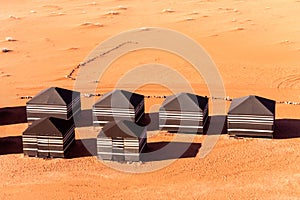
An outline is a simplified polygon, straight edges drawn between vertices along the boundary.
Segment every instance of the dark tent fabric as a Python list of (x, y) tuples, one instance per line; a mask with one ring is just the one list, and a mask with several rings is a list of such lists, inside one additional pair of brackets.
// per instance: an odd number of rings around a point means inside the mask
[(168, 96), (161, 106), (159, 113), (159, 126), (161, 130), (173, 131), (180, 132), (203, 133), (203, 130), (207, 123), (208, 117), (208, 98), (188, 93), (179, 93), (179, 94)]
[(145, 127), (142, 127), (136, 124), (131, 121), (125, 120), (120, 120), (115, 122), (115, 121), (107, 123), (106, 126), (103, 127), (102, 132), (104, 134), (108, 137), (113, 137), (132, 138), (138, 138), (142, 137), (141, 134), (143, 134)]
[(41, 104), (63, 105), (67, 105), (71, 103), (72, 103), (73, 99), (72, 98), (73, 93), (78, 94), (80, 93), (69, 90), (57, 87), (52, 87), (42, 91), (30, 100), (28, 103)]
[(266, 115), (273, 116), (275, 112), (275, 101), (267, 99), (262, 97), (251, 95), (245, 97), (233, 99), (229, 111), (229, 113), (242, 114), (261, 115)]
[(27, 121), (26, 106), (18, 106), (14, 107), (8, 107), (0, 108), (0, 126), (2, 125), (6, 125), (22, 123), (26, 123)]
[(102, 160), (125, 161), (140, 161), (140, 156), (143, 151), (145, 147), (147, 142), (146, 131), (146, 127), (142, 127), (138, 125), (131, 121), (125, 120), (120, 120), (116, 121), (113, 121), (106, 124), (100, 132), (97, 138), (97, 150), (98, 158)]
[(252, 95), (239, 98), (233, 99), (229, 109), (228, 116), (228, 133), (233, 136), (256, 136), (269, 137), (273, 137), (275, 116), (275, 110), (276, 102), (272, 100), (257, 96)]
[(42, 91), (26, 103), (27, 119), (29, 123), (31, 123), (36, 120), (46, 117), (54, 117), (63, 119), (67, 120), (72, 118), (80, 109), (81, 105), (80, 100), (80, 93), (78, 92), (56, 87), (52, 87)]
[(95, 104), (95, 106), (98, 106), (110, 108), (112, 106), (116, 107), (117, 108), (133, 108), (137, 107), (140, 103), (140, 102), (144, 100), (144, 96), (139, 94), (130, 92), (125, 90), (114, 90), (110, 92), (103, 95)]
[(123, 90), (115, 90), (105, 94), (94, 104), (93, 109), (93, 124), (96, 126), (101, 125), (99, 126), (104, 126), (107, 122), (111, 121), (120, 120), (130, 120), (139, 123), (143, 119), (144, 115), (144, 96), (139, 94), (133, 93)]
[(32, 125), (27, 128), (23, 133), (22, 139), (23, 141), (23, 148), (24, 154), (29, 156), (44, 157), (65, 157), (67, 151), (72, 143), (75, 139), (75, 134), (74, 130), (75, 128), (74, 124), (72, 120), (65, 120), (51, 117), (47, 117), (33, 122)]
[(188, 112), (188, 111), (192, 112), (199, 111), (203, 112), (203, 111), (206, 107), (208, 103), (208, 98), (204, 97), (189, 93), (177, 93), (179, 94), (168, 96), (166, 99), (163, 103), (162, 106), (163, 107), (167, 110), (174, 110), (179, 111), (183, 110)]

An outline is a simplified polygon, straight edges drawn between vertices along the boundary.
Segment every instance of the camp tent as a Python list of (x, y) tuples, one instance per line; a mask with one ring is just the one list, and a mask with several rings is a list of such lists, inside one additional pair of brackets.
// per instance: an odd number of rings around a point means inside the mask
[(113, 121), (106, 124), (100, 132), (97, 138), (97, 150), (98, 158), (102, 160), (125, 161), (140, 161), (141, 154), (145, 148), (147, 142), (146, 131), (146, 127), (142, 127), (138, 125), (131, 121), (125, 120), (119, 120), (117, 121)]
[(26, 106), (27, 118), (27, 122), (31, 123), (36, 120), (46, 117), (54, 117), (63, 119), (68, 120), (72, 118), (80, 109), (81, 105), (80, 100), (80, 93), (65, 89), (56, 87), (52, 87), (42, 91), (27, 102)]
[(275, 106), (276, 102), (272, 100), (257, 96), (251, 95), (247, 96), (233, 99), (229, 109), (228, 116), (228, 133), (233, 136), (254, 136), (273, 137), (275, 116)]
[(139, 94), (133, 93), (123, 90), (115, 90), (105, 94), (94, 104), (93, 109), (93, 122), (94, 126), (104, 126), (107, 122), (111, 121), (122, 120), (130, 120), (139, 123), (143, 119), (144, 115), (144, 96)]
[(188, 93), (179, 93), (179, 94), (168, 96), (165, 100), (160, 108), (159, 113), (159, 126), (161, 130), (180, 132), (203, 133), (203, 130), (207, 123), (208, 119), (208, 98)]
[(22, 139), (23, 143), (23, 150), (24, 154), (29, 156), (44, 157), (65, 157), (68, 149), (72, 143), (75, 139), (74, 124), (72, 120), (66, 120), (50, 117), (46, 117), (48, 118), (43, 118), (39, 120), (34, 121), (31, 126), (28, 127), (23, 133)]

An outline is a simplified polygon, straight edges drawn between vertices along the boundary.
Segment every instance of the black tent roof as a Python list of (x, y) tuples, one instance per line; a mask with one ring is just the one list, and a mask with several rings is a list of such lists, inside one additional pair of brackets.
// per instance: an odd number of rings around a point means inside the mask
[(59, 105), (67, 105), (71, 103), (73, 99), (73, 95), (76, 96), (80, 96), (80, 93), (78, 92), (73, 91), (57, 87), (52, 87), (42, 91), (35, 96), (30, 100), (26, 103), (29, 104), (43, 104), (50, 105), (48, 104)]
[(33, 122), (23, 133), (25, 135), (36, 135), (55, 136), (63, 136), (69, 130), (72, 125), (72, 120), (65, 120), (57, 118), (51, 117), (47, 117)]
[(175, 95), (168, 96), (163, 103), (162, 106), (165, 110), (176, 110), (181, 111), (179, 110), (186, 111), (203, 111), (208, 103), (208, 98), (193, 94), (189, 93), (185, 93), (183, 92)]
[(276, 102), (273, 100), (268, 99), (261, 97), (253, 95), (249, 95), (251, 96), (247, 96), (233, 99), (230, 106), (228, 114), (237, 114), (262, 115), (266, 115), (273, 116), (275, 113), (275, 108)]
[(144, 100), (144, 96), (139, 94), (130, 92), (125, 90), (114, 90), (110, 92), (103, 95), (94, 105), (94, 106), (107, 107), (126, 108), (134, 108), (138, 105), (139, 105), (142, 100)]
[(127, 120), (119, 120), (117, 121), (113, 121), (109, 122), (103, 127), (98, 136), (104, 136), (114, 138), (114, 137), (133, 138), (140, 138), (146, 127), (142, 127), (138, 125), (131, 121)]

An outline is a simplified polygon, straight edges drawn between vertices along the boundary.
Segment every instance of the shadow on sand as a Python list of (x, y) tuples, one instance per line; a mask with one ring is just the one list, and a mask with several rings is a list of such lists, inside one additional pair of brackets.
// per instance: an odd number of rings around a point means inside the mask
[(299, 138), (300, 136), (300, 120), (298, 119), (279, 119), (275, 121), (275, 128), (274, 135), (274, 139), (282, 139)]
[[(66, 158), (78, 158), (83, 157), (92, 156), (96, 155), (96, 139), (91, 139), (75, 140), (75, 141), (71, 146), (69, 150)], [(0, 138), (0, 155), (15, 154), (23, 153), (22, 136), (10, 136), (12, 137), (8, 137)], [(88, 146), (88, 151), (87, 149), (85, 146)]]
[(142, 157), (141, 160), (145, 162), (156, 161), (166, 160), (182, 158), (187, 158), (196, 157), (196, 156), (198, 152), (201, 147), (201, 143), (196, 143), (176, 142), (155, 142), (153, 143), (148, 143), (146, 149), (144, 153), (141, 157)]
[(26, 106), (20, 106), (16, 107), (10, 107), (0, 108), (0, 125), (6, 125), (23, 123), (27, 123), (27, 117), (26, 110)]
[(16, 154), (24, 152), (23, 151), (22, 140), (22, 136), (9, 136), (11, 137), (6, 137), (0, 138), (0, 155), (12, 154)]
[(208, 122), (209, 126), (206, 126), (204, 130), (204, 133), (208, 135), (214, 135), (227, 134), (227, 116), (225, 115), (217, 115), (213, 116), (209, 116)]
[[(187, 158), (196, 157), (198, 152), (201, 147), (201, 143), (195, 143), (175, 142), (154, 142), (146, 144), (148, 145), (145, 151), (142, 156), (142, 161), (147, 162), (154, 161), (167, 160), (181, 158)], [(76, 140), (71, 146), (68, 153), (67, 158), (71, 159), (72, 158), (76, 158), (92, 156), (97, 156), (96, 142), (96, 138), (88, 138), (90, 139)]]
[(79, 114), (74, 117), (75, 119), (75, 123), (76, 127), (88, 127), (93, 126), (92, 110), (90, 109), (86, 109), (88, 110), (81, 110)]
[(88, 138), (90, 139), (75, 140), (75, 141), (70, 148), (68, 154), (67, 153), (67, 158), (78, 158), (82, 157), (95, 156), (97, 155), (96, 144), (96, 138)]
[[(204, 128), (204, 134), (214, 135), (223, 134), (227, 134), (227, 116), (225, 115), (218, 115), (214, 116), (209, 116), (207, 124)], [(150, 131), (154, 131), (159, 130), (159, 113), (157, 112), (153, 112), (155, 113), (146, 113), (145, 116), (144, 120), (142, 121), (141, 125), (147, 126), (147, 130)]]
[(159, 113), (157, 112), (153, 112), (155, 113), (145, 113), (145, 115), (140, 124), (139, 125), (143, 126), (147, 126), (147, 130), (150, 131), (160, 130), (159, 129)]

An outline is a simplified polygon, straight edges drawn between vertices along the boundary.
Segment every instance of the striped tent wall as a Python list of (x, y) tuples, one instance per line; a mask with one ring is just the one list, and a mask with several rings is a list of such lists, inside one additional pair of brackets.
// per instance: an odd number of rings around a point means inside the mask
[[(28, 128), (24, 132), (22, 137), (23, 145), (23, 151), (25, 155), (37, 157), (44, 157), (42, 158), (51, 157), (58, 157), (62, 158), (66, 157), (66, 155), (71, 145), (75, 140), (75, 128), (74, 124), (70, 121), (54, 118), (43, 118), (43, 119), (36, 121)], [(57, 126), (63, 124), (64, 128), (64, 132), (60, 132), (62, 129)], [(56, 123), (58, 120), (59, 124)]]
[[(100, 125), (98, 126), (103, 126), (110, 121), (123, 120), (139, 121), (143, 114), (143, 111), (139, 111), (137, 114), (134, 109), (118, 108), (103, 108), (95, 106), (93, 108), (93, 123), (95, 126)], [(143, 104), (143, 102), (140, 103)]]
[(33, 157), (37, 157), (38, 155), (38, 150), (37, 135), (28, 135), (23, 134), (22, 137), (23, 149), (23, 153), (26, 155)]
[[(137, 129), (134, 128), (135, 132), (138, 129), (139, 133), (132, 132), (132, 135), (136, 134), (139, 135), (135, 137), (131, 136), (130, 137), (125, 133), (121, 131), (125, 131), (122, 127), (124, 128), (124, 124), (118, 125), (118, 122), (109, 122), (104, 128), (108, 125), (114, 124), (106, 131), (101, 131), (97, 137), (97, 154), (99, 159), (102, 160), (123, 161), (131, 161), (136, 162), (141, 160), (141, 154), (145, 149), (147, 143), (146, 132), (146, 128), (141, 127)], [(109, 131), (115, 131), (110, 137)], [(125, 130), (131, 127), (133, 126), (126, 126)], [(124, 121), (119, 121), (119, 124)]]
[(93, 111), (93, 122), (94, 126), (103, 126), (107, 123), (111, 121), (122, 120), (129, 120), (138, 123), (143, 119), (144, 115), (144, 96), (126, 91), (122, 90), (114, 90), (113, 92), (107, 93), (96, 102), (93, 106), (92, 113)]
[(260, 136), (273, 137), (274, 127), (274, 123), (275, 121), (274, 116), (244, 115), (240, 115), (228, 114), (228, 131), (229, 135), (234, 135), (255, 136)]
[(56, 136), (39, 136), (37, 137), (38, 157), (58, 157), (62, 158), (66, 157), (66, 155), (71, 145), (75, 140), (75, 136), (74, 127), (73, 125), (66, 134), (66, 135), (58, 137)]
[(228, 134), (231, 136), (255, 136), (268, 137), (272, 138), (274, 133), (275, 125), (275, 101), (268, 99), (252, 95), (244, 97), (233, 99), (228, 113), (227, 122)]
[(99, 159), (103, 160), (124, 161), (134, 161), (136, 162), (141, 160), (140, 156), (141, 154), (144, 150), (146, 146), (147, 140), (146, 138), (139, 139), (137, 138), (122, 138), (118, 137), (116, 138), (98, 137), (97, 140), (97, 154)]
[(136, 139), (128, 138), (124, 138), (124, 152), (125, 160), (128, 161), (136, 161), (136, 162), (141, 160), (141, 153), (144, 152), (147, 142), (146, 133), (144, 133), (142, 137), (145, 137), (143, 138), (134, 138)]
[(97, 154), (99, 159), (104, 160), (112, 160), (112, 155), (113, 157), (112, 151), (113, 143), (112, 138), (103, 136), (101, 137), (97, 137)]
[[(37, 95), (31, 100), (26, 104), (27, 120), (30, 125), (33, 121), (46, 117), (54, 117), (63, 119), (68, 120), (70, 119), (79, 112), (81, 108), (80, 93), (75, 92), (67, 90), (60, 88), (50, 88)], [(63, 99), (61, 95), (65, 95)], [(66, 94), (61, 94), (65, 92)]]
[[(160, 109), (159, 114), (159, 128), (162, 130), (177, 132), (203, 133), (208, 121), (208, 101), (207, 99), (203, 99), (204, 102), (204, 106), (200, 107), (200, 105), (194, 104), (194, 109), (185, 109), (185, 103), (190, 105), (190, 101), (182, 101), (180, 107), (171, 107), (173, 106), (168, 107), (168, 104), (163, 105)], [(174, 98), (181, 98), (180, 95), (183, 95), (188, 96), (184, 93), (177, 96), (171, 97)], [(196, 111), (191, 111), (194, 110)]]

